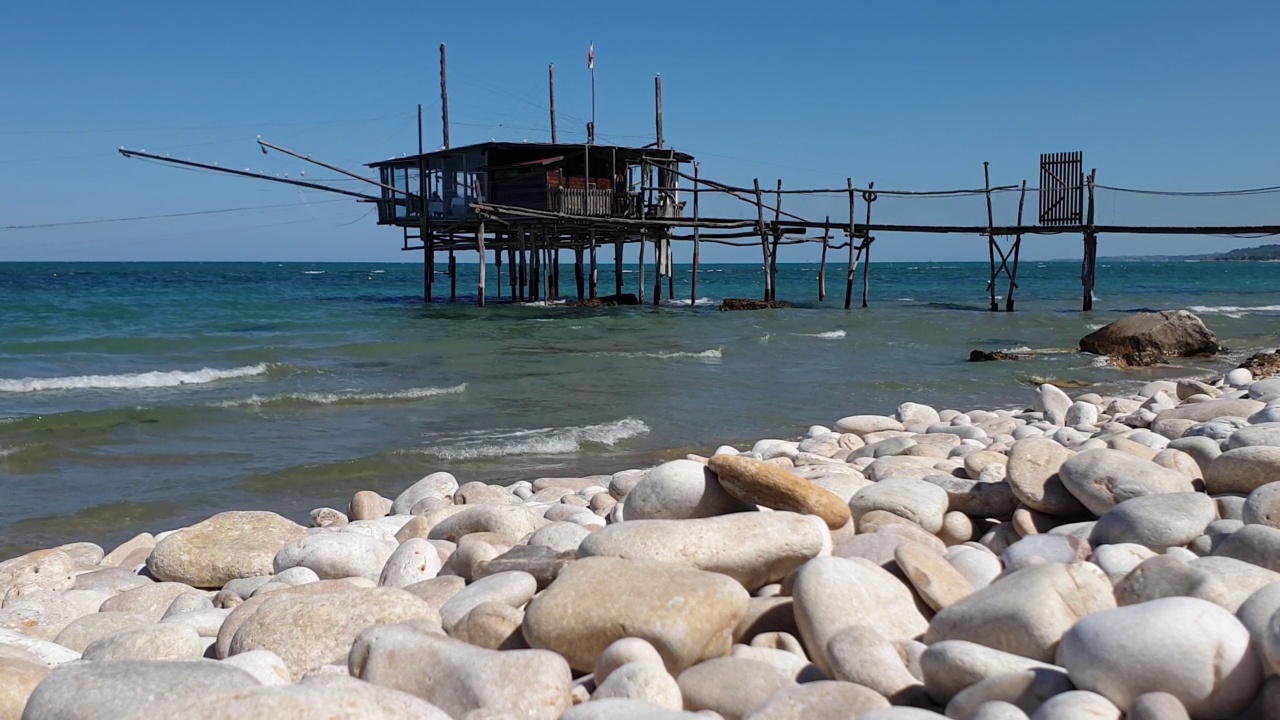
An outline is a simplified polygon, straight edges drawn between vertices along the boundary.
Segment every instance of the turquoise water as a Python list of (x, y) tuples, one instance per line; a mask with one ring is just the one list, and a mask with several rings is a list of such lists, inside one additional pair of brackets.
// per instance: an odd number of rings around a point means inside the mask
[[(367, 488), (393, 494), (428, 472), (447, 469), (463, 480), (509, 481), (551, 474), (609, 472), (728, 443), (799, 434), (808, 426), (857, 412), (888, 412), (905, 399), (961, 409), (1025, 404), (1031, 384), (1047, 378), (1098, 383), (1105, 392), (1197, 366), (1121, 372), (1071, 350), (1083, 334), (1132, 310), (1184, 307), (1198, 311), (1235, 357), (1280, 345), (1280, 266), (1262, 263), (1101, 263), (1095, 312), (1079, 312), (1079, 263), (1024, 263), (1016, 314), (986, 312), (985, 263), (879, 264), (873, 266), (870, 309), (843, 310), (843, 283), (832, 273), (827, 303), (816, 302), (816, 265), (780, 266), (779, 296), (797, 307), (778, 311), (721, 314), (715, 306), (722, 297), (758, 297), (762, 275), (755, 265), (704, 266), (699, 277), (699, 304), (689, 307), (688, 267), (678, 267), (677, 305), (596, 309), (491, 303), (487, 309), (474, 308), (475, 266), (461, 266), (459, 304), (423, 305), (419, 264), (0, 264), (0, 486), (0, 558), (24, 549), (82, 538), (110, 544), (140, 530), (158, 531), (232, 508), (268, 508), (302, 519), (310, 508), (327, 504), (344, 509), (351, 492)], [(1007, 363), (966, 363), (970, 349), (1032, 349), (1033, 359)], [(613, 291), (612, 267), (601, 274), (602, 290)], [(572, 268), (564, 269), (561, 287), (572, 292)], [(627, 268), (627, 290), (635, 290), (635, 268)], [(1230, 357), (1198, 366), (1226, 368)]]

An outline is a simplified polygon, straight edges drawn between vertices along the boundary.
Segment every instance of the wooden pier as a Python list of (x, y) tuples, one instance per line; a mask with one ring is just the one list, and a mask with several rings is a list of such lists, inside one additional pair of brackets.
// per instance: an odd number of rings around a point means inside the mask
[[(1014, 311), (1022, 240), (1028, 236), (1079, 234), (1082, 239), (1081, 309), (1092, 310), (1099, 235), (1131, 234), (1254, 236), (1280, 234), (1280, 224), (1233, 226), (1161, 226), (1095, 224), (1096, 169), (1084, 174), (1081, 152), (1042, 154), (1038, 188), (1026, 184), (991, 186), (989, 164), (983, 163), (983, 187), (917, 192), (856, 186), (850, 178), (842, 188), (787, 189), (780, 178), (770, 188), (754, 178), (749, 188), (708, 179), (692, 155), (667, 147), (663, 133), (662, 76), (655, 77), (655, 142), (641, 147), (594, 143), (594, 127), (588, 127), (586, 144), (557, 143), (554, 65), (549, 68), (551, 143), (492, 142), (450, 147), (446, 52), (440, 45), (442, 150), (423, 152), (421, 105), (418, 114), (418, 153), (368, 164), (378, 177), (374, 180), (259, 139), (259, 146), (363, 180), (371, 189), (361, 192), (119, 148), (123, 155), (338, 193), (376, 204), (378, 224), (402, 229), (402, 250), (423, 252), (423, 300), (435, 302), (436, 261), (446, 255), (450, 301), (457, 299), (457, 254), (475, 252), (479, 256), (478, 305), (501, 298), (505, 283), (509, 302), (550, 301), (561, 297), (561, 250), (572, 252), (576, 298), (585, 302), (618, 302), (626, 291), (623, 274), (624, 254), (634, 245), (637, 264), (635, 299), (660, 304), (665, 291), (674, 300), (674, 242), (692, 242), (691, 308), (696, 305), (701, 248), (704, 243), (760, 249), (764, 303), (778, 301), (777, 267), (782, 249), (817, 244), (822, 251), (816, 291), (819, 300), (825, 300), (828, 252), (846, 250), (843, 307), (852, 309), (861, 269), (860, 307), (870, 306), (871, 251), (879, 234), (962, 234), (986, 238), (989, 263), (987, 283), (990, 311), (1000, 311), (999, 289), (1004, 286), (1004, 311)], [(878, 200), (893, 198), (970, 198), (985, 200), (985, 224), (884, 223), (872, 215)], [(826, 196), (848, 207), (845, 218), (807, 218), (783, 208), (785, 196)], [(600, 294), (597, 249), (606, 243), (614, 248), (614, 281), (610, 297)], [(996, 224), (993, 196), (1018, 192), (1017, 219), (1013, 225)], [(742, 205), (740, 216), (706, 214), (709, 198), (724, 208), (729, 200)], [(1038, 215), (1034, 224), (1023, 223), (1027, 192), (1038, 195)], [(646, 296), (646, 253), (653, 244), (653, 285)], [(486, 274), (490, 252), (497, 274), (491, 289)]]

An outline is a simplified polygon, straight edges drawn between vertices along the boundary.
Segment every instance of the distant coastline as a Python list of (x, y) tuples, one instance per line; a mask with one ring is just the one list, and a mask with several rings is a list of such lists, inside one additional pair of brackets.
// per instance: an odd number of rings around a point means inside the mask
[(1098, 259), (1113, 262), (1263, 262), (1280, 260), (1280, 244), (1272, 244), (1248, 248), (1243, 248), (1217, 253), (1189, 255), (1154, 255), (1132, 256), (1106, 256)]

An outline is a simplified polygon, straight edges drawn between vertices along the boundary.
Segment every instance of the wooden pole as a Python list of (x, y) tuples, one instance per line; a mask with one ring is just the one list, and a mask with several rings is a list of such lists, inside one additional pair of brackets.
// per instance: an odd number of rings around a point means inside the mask
[(507, 253), (510, 294), (512, 301), (518, 301), (517, 269), (516, 250), (514, 244), (511, 244), (511, 237), (508, 233), (508, 244)]
[(517, 226), (517, 238), (519, 246), (518, 251), (518, 260), (519, 264), (518, 273), (518, 299), (523, 302), (527, 300), (530, 296), (528, 292), (528, 284), (530, 280), (528, 269), (528, 256), (526, 246), (526, 234), (522, 226)]
[(589, 236), (590, 245), (589, 256), (589, 297), (592, 301), (598, 298), (598, 275), (597, 252), (596, 231), (594, 226), (590, 229)]
[(1083, 311), (1091, 311), (1093, 307), (1093, 299), (1096, 276), (1097, 238), (1095, 227), (1095, 207), (1094, 196), (1096, 177), (1096, 169), (1092, 169), (1088, 179), (1088, 201), (1085, 240), (1085, 249), (1083, 287)]
[[(826, 292), (826, 288), (825, 284), (827, 253), (828, 249), (830, 232), (830, 228), (824, 228), (824, 233), (822, 241), (822, 246), (820, 266), (818, 277), (818, 298), (820, 302), (825, 300)], [(830, 223), (830, 217), (826, 216), (826, 222)]]
[(529, 284), (528, 301), (533, 302), (538, 302), (541, 298), (541, 288), (540, 283), (541, 271), (540, 254), (538, 249), (537, 232), (530, 232), (528, 236), (529, 240)]
[(575, 256), (575, 277), (577, 294), (577, 298), (580, 302), (585, 299), (584, 274), (584, 249), (581, 247), (574, 248)]
[(440, 52), (440, 79), (442, 114), (442, 135), (444, 148), (448, 149), (450, 146), (450, 139), (449, 135), (450, 127), (448, 109), (447, 76), (446, 46), (442, 43), (439, 48)]
[(995, 312), (999, 310), (996, 292), (996, 285), (997, 269), (995, 264), (996, 240), (992, 227), (994, 223), (990, 182), (989, 177), (989, 163), (984, 160), (984, 183), (987, 213), (988, 217), (988, 244), (990, 268), (990, 277), (988, 285), (990, 296), (990, 311)]
[(666, 247), (666, 261), (668, 288), (668, 297), (675, 300), (674, 275), (674, 260), (673, 246), (670, 232), (668, 232), (664, 240)]
[(659, 73), (655, 78), (655, 124), (656, 148), (660, 149), (664, 148), (663, 114), (662, 91), (662, 79)]
[(857, 239), (855, 217), (855, 201), (856, 193), (850, 177), (847, 181), (848, 188), (849, 228), (848, 266), (844, 307), (847, 310), (851, 308), (853, 288), (856, 271), (855, 246), (858, 245)]
[[(495, 258), (495, 286), (498, 300), (502, 298), (503, 277), (502, 274), (502, 247), (494, 247)], [(495, 243), (498, 239), (498, 234), (495, 232)]]
[(769, 258), (770, 292), (770, 300), (776, 301), (777, 275), (777, 260), (779, 245), (782, 236), (780, 222), (781, 218), (782, 180), (778, 178), (776, 188), (776, 199), (773, 234), (774, 238)]
[(486, 276), (487, 262), (485, 243), (485, 226), (484, 215), (479, 216), (476, 234), (476, 243), (478, 254), (478, 284), (477, 288), (478, 296), (478, 307), (485, 307)]
[(555, 73), (554, 63), (549, 64), (549, 90), (551, 141), (553, 144), (558, 143), (558, 138), (556, 112)]
[[(561, 295), (560, 284), (560, 275), (561, 271), (560, 258), (560, 248), (553, 243), (551, 251), (552, 259), (552, 276), (553, 300), (558, 300)], [(558, 244), (558, 238), (552, 242)]]
[(763, 264), (765, 275), (764, 301), (769, 302), (772, 298), (772, 290), (769, 271), (770, 261), (768, 234), (764, 221), (763, 210), (763, 200), (758, 177), (753, 180), (757, 215), (757, 224), (762, 246)]
[(699, 203), (700, 189), (699, 181), (700, 171), (700, 164), (695, 162), (693, 170), (694, 174), (693, 217), (695, 224), (693, 230), (693, 253), (691, 279), (690, 309), (696, 307), (697, 295), (697, 277), (700, 260), (700, 232), (697, 223), (700, 217)]
[(624, 275), (623, 271), (624, 267), (624, 241), (620, 239), (615, 241), (615, 294), (622, 295), (624, 288)]
[[(1017, 287), (1017, 275), (1019, 267), (1020, 246), (1022, 241), (1022, 234), (1018, 233), (1015, 237), (1013, 248), (1013, 263), (1009, 275), (1009, 285), (1006, 297), (1006, 312), (1013, 312), (1015, 308), (1014, 294)], [(1018, 227), (1022, 225), (1023, 214), (1027, 187), (1027, 182), (1024, 178), (1022, 183), (1018, 209), (1017, 221)]]
[(456, 300), (456, 284), (457, 279), (456, 264), (456, 260), (454, 251), (450, 249), (448, 256), (448, 269), (450, 277), (450, 302)]
[(644, 281), (646, 236), (643, 227), (640, 232), (640, 238), (638, 260), (638, 300), (642, 305), (644, 301)]
[(665, 257), (665, 236), (660, 230), (655, 240), (654, 254), (655, 276), (655, 281), (653, 297), (653, 304), (656, 306), (660, 304), (663, 286), (663, 277)]
[[(862, 308), (868, 307), (869, 285), (870, 251), (875, 238), (868, 233), (865, 242), (863, 256), (863, 269)], [(874, 192), (874, 182), (869, 182), (866, 198), (866, 223), (869, 229), (871, 222), (871, 209), (876, 196)]]

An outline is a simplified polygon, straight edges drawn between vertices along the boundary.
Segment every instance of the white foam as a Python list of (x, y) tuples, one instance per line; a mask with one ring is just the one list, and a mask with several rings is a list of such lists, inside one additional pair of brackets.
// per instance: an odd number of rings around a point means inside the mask
[(175, 370), (113, 375), (92, 375), (43, 378), (0, 379), (0, 392), (20, 393), (53, 390), (166, 388), (187, 385), (211, 383), (220, 380), (247, 377), (265, 374), (269, 367), (266, 362), (254, 365), (222, 370), (206, 368), (194, 371)]
[(1095, 323), (1087, 325), (1088, 329), (1093, 330), (1097, 330), (1104, 327), (1109, 323)]
[(328, 271), (320, 270), (311, 270), (307, 271), (302, 271), (301, 275), (302, 274), (309, 275), (319, 275), (324, 274)]
[(842, 330), (836, 330), (818, 333), (813, 333), (809, 334), (803, 333), (798, 333), (795, 335), (802, 337), (810, 337), (822, 339), (840, 339), (846, 337), (846, 331), (841, 329)]
[(642, 420), (628, 417), (614, 422), (593, 425), (478, 433), (462, 437), (448, 445), (411, 451), (415, 453), (456, 460), (503, 457), (517, 455), (546, 455), (569, 454), (578, 452), (587, 444), (612, 446), (624, 440), (648, 433), (649, 428)]
[(663, 359), (690, 358), (713, 359), (722, 359), (722, 349), (716, 348), (697, 352), (685, 351), (613, 352), (607, 352), (595, 353), (599, 355), (618, 357), (645, 357)]
[(1090, 367), (1098, 368), (1113, 367), (1113, 362), (1108, 356), (1099, 356), (1090, 361)]
[(452, 387), (424, 387), (388, 392), (357, 392), (335, 393), (297, 392), (260, 396), (256, 394), (244, 399), (221, 401), (210, 404), (215, 407), (237, 407), (241, 406), (260, 407), (264, 405), (292, 402), (315, 404), (319, 405), (352, 404), (385, 401), (408, 401), (443, 395), (464, 393), (468, 386), (466, 382)]
[(1220, 314), (1235, 318), (1239, 318), (1243, 314), (1266, 313), (1275, 313), (1280, 312), (1280, 305), (1263, 305), (1261, 306), (1191, 306), (1187, 308), (1190, 312), (1205, 314)]
[[(690, 300), (686, 299), (673, 299), (669, 300), (663, 301), (663, 305), (676, 306), (690, 306)], [(707, 306), (715, 304), (715, 301), (706, 297), (699, 297), (694, 303), (695, 306)]]

